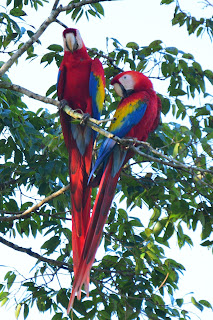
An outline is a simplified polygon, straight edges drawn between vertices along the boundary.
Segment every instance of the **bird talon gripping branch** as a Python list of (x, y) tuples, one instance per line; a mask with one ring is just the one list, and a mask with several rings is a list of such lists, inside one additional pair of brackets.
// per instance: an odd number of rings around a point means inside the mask
[(59, 108), (58, 106), (59, 111), (63, 110), (66, 105), (69, 105), (67, 101), (68, 100), (63, 99), (60, 101)]
[(83, 116), (80, 122), (80, 125), (84, 125), (84, 127), (87, 123), (90, 117), (90, 114), (86, 113), (84, 114), (83, 115)]

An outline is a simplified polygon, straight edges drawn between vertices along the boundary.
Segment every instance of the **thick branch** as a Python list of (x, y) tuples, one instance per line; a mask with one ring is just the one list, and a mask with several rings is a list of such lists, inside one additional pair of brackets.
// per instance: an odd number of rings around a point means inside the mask
[(40, 101), (45, 103), (54, 105), (58, 107), (59, 106), (59, 102), (53, 99), (37, 94), (25, 88), (18, 85), (9, 83), (10, 82), (0, 81), (0, 88), (2, 88), (12, 90), (23, 94), (29, 97), (30, 98)]
[(81, 7), (85, 5), (93, 3), (110, 1), (112, 0), (85, 0), (78, 3), (73, 3), (69, 5), (62, 7), (64, 6), (59, 6), (59, 7), (55, 9), (59, 1), (55, 1), (55, 3), (51, 12), (50, 16), (43, 22), (39, 28), (29, 40), (22, 45), (22, 47), (17, 50), (8, 61), (4, 63), (0, 69), (0, 77), (6, 72), (7, 72), (9, 68), (13, 65), (22, 54), (27, 51), (27, 50), (31, 45), (37, 41), (47, 28), (52, 22), (56, 21), (56, 19), (61, 12), (75, 9), (76, 8)]
[(0, 242), (5, 245), (17, 251), (26, 253), (26, 254), (39, 260), (53, 265), (67, 270), (71, 270), (72, 272), (72, 265), (68, 264), (68, 263), (55, 260), (47, 258), (32, 251), (31, 248), (27, 248), (21, 247), (7, 240), (2, 237), (0, 237)]

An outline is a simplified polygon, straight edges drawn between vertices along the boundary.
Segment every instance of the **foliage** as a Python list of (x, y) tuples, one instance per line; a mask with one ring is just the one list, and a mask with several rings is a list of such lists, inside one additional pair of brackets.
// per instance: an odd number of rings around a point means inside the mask
[[(121, 209), (115, 202), (111, 209), (103, 237), (105, 255), (101, 261), (97, 261), (91, 271), (91, 282), (95, 285), (89, 294), (92, 300), (85, 299), (81, 302), (76, 300), (74, 304), (73, 319), (111, 319), (113, 315), (120, 319), (138, 319), (142, 316), (146, 319), (190, 319), (190, 315), (186, 310), (183, 298), (174, 298), (175, 291), (178, 287), (179, 275), (184, 272), (184, 266), (165, 256), (164, 248), (169, 246), (169, 239), (176, 237), (180, 248), (187, 244), (192, 245), (192, 239), (183, 231), (187, 228), (195, 230), (200, 222), (202, 226), (202, 245), (212, 247), (213, 243), (210, 239), (213, 226), (212, 192), (213, 188), (212, 140), (213, 136), (213, 107), (212, 96), (206, 88), (213, 85), (213, 71), (204, 70), (191, 53), (186, 53), (174, 47), (167, 47), (160, 40), (156, 40), (145, 46), (130, 41), (125, 47), (115, 38), (107, 40), (111, 50), (107, 55), (97, 49), (89, 49), (90, 57), (101, 57), (105, 70), (107, 82), (106, 93), (106, 106), (103, 116), (107, 118), (115, 108), (118, 100), (109, 87), (110, 79), (122, 69), (126, 68), (142, 72), (151, 78), (162, 82), (166, 88), (165, 93), (159, 93), (162, 103), (162, 122), (155, 133), (151, 134), (148, 143), (172, 161), (168, 165), (153, 161), (148, 163), (147, 157), (136, 154), (133, 159), (123, 170), (117, 189), (121, 201), (126, 200), (127, 210)], [(5, 274), (4, 281), (0, 286), (0, 300), (2, 305), (16, 301), (16, 319), (22, 311), (25, 319), (29, 316), (31, 307), (35, 304), (40, 312), (52, 310), (52, 320), (69, 319), (65, 312), (70, 294), (70, 280), (66, 281), (66, 287), (58, 287), (55, 282), (65, 275), (68, 280), (72, 271), (71, 240), (71, 232), (66, 219), (71, 220), (70, 214), (69, 191), (52, 199), (35, 211), (21, 219), (13, 216), (23, 213), (35, 203), (34, 199), (27, 200), (23, 195), (35, 189), (39, 198), (49, 196), (68, 183), (67, 151), (65, 147), (57, 114), (51, 114), (43, 107), (34, 112), (22, 100), (24, 94), (12, 90), (2, 85), (0, 89), (0, 152), (1, 156), (0, 181), (0, 225), (1, 239), (20, 236), (29, 239), (42, 237), (41, 254), (36, 256), (37, 260), (32, 277), (27, 278), (12, 268)], [(0, 49), (12, 56), (35, 32), (34, 27), (29, 25), (27, 30), (22, 25), (28, 6), (37, 10), (48, 1), (43, 0), (7, 0), (5, 8), (1, 7), (0, 20)], [(177, 1), (172, 24), (187, 25), (188, 34), (195, 33), (199, 37), (205, 30), (212, 37), (213, 29), (212, 20), (205, 18), (198, 20), (181, 10)], [(103, 6), (98, 2), (84, 5), (84, 1), (76, 0), (70, 2), (81, 6), (65, 11), (72, 20), (79, 20), (83, 15), (99, 17), (104, 15)], [(41, 62), (48, 66), (55, 62), (59, 66), (63, 56), (63, 48), (58, 44), (52, 43), (41, 57)], [(142, 219), (131, 216), (132, 208), (141, 208), (145, 203), (152, 214), (147, 228), (143, 224)], [(191, 297), (192, 304), (200, 310), (213, 307), (207, 300), (197, 301), (195, 297)], [(34, 49), (35, 42), (27, 50), (26, 59), (39, 58)], [(56, 98), (56, 85), (52, 83), (46, 95)], [(11, 85), (9, 74), (1, 76), (1, 82)], [(161, 4), (172, 4), (174, 0), (162, 0)], [(178, 168), (173, 166), (174, 161), (184, 165)], [(32, 249), (25, 249), (26, 253), (33, 256)], [(93, 202), (97, 191), (94, 188), (92, 196)], [(171, 298), (171, 303), (165, 298), (168, 293)], [(16, 249), (12, 242), (6, 244)], [(198, 107), (198, 95), (201, 102)]]

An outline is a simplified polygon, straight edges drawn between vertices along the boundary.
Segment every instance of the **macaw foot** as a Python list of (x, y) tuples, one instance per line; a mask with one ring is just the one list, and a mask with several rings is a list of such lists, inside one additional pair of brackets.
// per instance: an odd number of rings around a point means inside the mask
[(63, 99), (60, 101), (60, 103), (59, 108), (58, 106), (59, 111), (63, 110), (63, 109), (67, 104), (68, 106), (68, 104), (67, 100)]
[(80, 125), (86, 125), (86, 124), (90, 117), (90, 114), (86, 113), (84, 114), (83, 115), (83, 116), (80, 122)]
[(124, 141), (124, 148), (127, 149), (131, 148), (133, 146), (135, 147), (137, 145), (138, 139), (134, 137), (127, 137), (123, 139)]

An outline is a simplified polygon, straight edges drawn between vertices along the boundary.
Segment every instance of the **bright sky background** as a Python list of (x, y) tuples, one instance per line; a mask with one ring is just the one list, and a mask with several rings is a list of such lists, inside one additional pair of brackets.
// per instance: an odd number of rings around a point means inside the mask
[[(154, 40), (160, 39), (164, 42), (166, 46), (174, 46), (182, 50), (193, 54), (197, 62), (199, 62), (204, 69), (209, 69), (213, 70), (213, 49), (212, 44), (208, 36), (204, 35), (203, 38), (197, 38), (192, 34), (189, 38), (185, 27), (180, 28), (177, 26), (172, 27), (171, 22), (174, 11), (174, 6), (160, 6), (160, 0), (145, 1), (139, 0), (123, 0), (104, 4), (105, 12), (105, 18), (100, 19), (91, 17), (89, 23), (84, 17), (75, 25), (67, 15), (63, 14), (58, 18), (69, 26), (78, 28), (87, 47), (96, 47), (106, 52), (106, 37), (112, 37), (118, 39), (123, 46), (130, 41), (135, 41), (141, 46), (147, 45)], [(174, 298), (179, 298), (183, 297), (191, 292), (194, 292), (193, 296), (197, 299), (206, 299), (213, 304), (213, 278), (212, 274), (213, 266), (213, 257), (210, 250), (200, 246), (200, 230), (194, 234), (187, 232), (192, 238), (194, 242), (194, 248), (185, 247), (179, 251), (175, 239), (171, 243), (171, 250), (168, 250), (168, 257), (176, 259), (186, 267), (186, 272), (179, 282), (179, 290)], [(25, 60), (22, 58), (17, 66), (13, 66), (10, 71), (9, 75), (13, 82), (40, 94), (45, 95), (46, 90), (56, 81), (58, 69), (55, 65), (44, 69), (44, 64), (40, 65), (40, 59), (36, 60), (38, 61), (21, 63)], [(30, 258), (23, 253), (17, 253), (13, 250), (0, 244), (1, 256), (0, 265), (13, 265), (22, 272), (27, 274), (34, 264), (36, 259)], [(41, 38), (43, 47), (38, 49), (41, 55), (48, 46), (53, 43), (62, 44), (62, 27), (57, 24), (52, 24)], [(50, 6), (46, 4), (44, 9), (40, 9), (37, 13), (33, 10), (26, 11), (30, 14), (25, 20), (37, 28), (47, 17), (50, 11)], [(182, 1), (182, 9), (191, 11), (193, 15), (212, 16), (212, 8), (201, 10), (202, 4), (192, 0)], [(186, 309), (191, 309), (197, 314), (191, 315), (192, 320), (209, 320), (213, 319), (213, 314), (211, 310), (200, 312), (195, 308), (191, 308), (187, 304)], [(16, 243), (25, 247), (32, 246), (34, 251), (39, 252), (40, 241), (38, 240), (28, 243), (29, 239), (16, 239)], [(8, 309), (0, 308), (0, 320), (15, 320), (14, 309)], [(29, 320), (45, 320), (53, 318), (48, 313), (40, 314), (30, 312)], [(40, 107), (42, 103), (26, 98), (25, 100), (29, 107), (33, 109)], [(162, 81), (156, 80), (154, 86), (157, 92), (164, 93), (165, 91)], [(137, 213), (145, 217), (141, 219), (145, 225), (148, 220), (148, 214), (138, 208)], [(47, 109), (55, 111), (55, 107), (51, 106)], [(65, 5), (69, 2), (64, 0), (60, 2)], [(18, 320), (24, 320), (21, 315)], [(0, 269), (0, 271), (4, 273), (4, 269)]]

